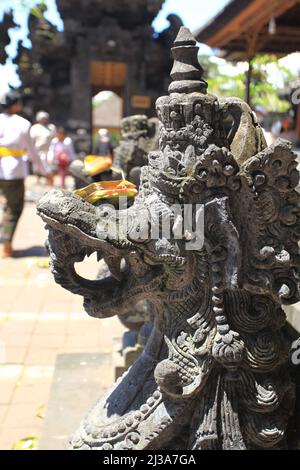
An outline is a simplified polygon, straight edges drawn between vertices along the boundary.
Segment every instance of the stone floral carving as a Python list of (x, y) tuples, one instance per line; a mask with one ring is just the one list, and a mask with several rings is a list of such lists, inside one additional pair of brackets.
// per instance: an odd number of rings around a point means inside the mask
[[(131, 368), (89, 412), (71, 442), (74, 449), (275, 449), (289, 447), (288, 423), (294, 412), (295, 388), (289, 372), (288, 354), (290, 345), (285, 336), (285, 316), (281, 305), (293, 303), (299, 299), (299, 196), (295, 189), (299, 179), (295, 157), (287, 140), (279, 140), (267, 148), (260, 128), (250, 108), (238, 99), (219, 100), (208, 93), (197, 58), (198, 48), (188, 29), (182, 27), (173, 47), (174, 64), (169, 94), (157, 100), (157, 113), (162, 125), (160, 135), (160, 150), (149, 154), (149, 165), (143, 168), (139, 194), (131, 207), (117, 211), (116, 220), (105, 205), (96, 207), (65, 191), (52, 191), (41, 199), (37, 210), (48, 227), (52, 270), (56, 281), (68, 290), (84, 297), (84, 307), (89, 315), (100, 318), (120, 315), (142, 298), (151, 302), (155, 319), (153, 330), (143, 353)], [(74, 264), (94, 250), (105, 260), (112, 276), (94, 283), (76, 275)], [(183, 215), (173, 210), (174, 204), (182, 208), (191, 205), (196, 226), (195, 230), (179, 230)], [(170, 220), (172, 231), (170, 237), (144, 235), (166, 219)], [(199, 222), (204, 213), (204, 244), (199, 243)], [(229, 135), (224, 131), (224, 122), (230, 118), (233, 125)]]

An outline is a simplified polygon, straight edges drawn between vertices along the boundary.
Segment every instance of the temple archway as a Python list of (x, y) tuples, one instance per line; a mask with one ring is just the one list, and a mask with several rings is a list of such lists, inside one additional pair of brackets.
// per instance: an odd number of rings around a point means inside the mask
[(92, 126), (94, 139), (96, 137), (97, 133), (100, 128), (104, 128), (108, 129), (113, 140), (115, 144), (119, 141), (120, 131), (120, 123), (123, 116), (123, 99), (120, 95), (115, 92), (111, 90), (102, 90), (93, 95), (92, 100)]

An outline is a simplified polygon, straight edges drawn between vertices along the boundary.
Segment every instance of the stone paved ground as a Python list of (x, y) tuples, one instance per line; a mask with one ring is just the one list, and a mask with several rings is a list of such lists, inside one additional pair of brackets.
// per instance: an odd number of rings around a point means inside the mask
[[(89, 352), (112, 353), (113, 338), (122, 336), (124, 329), (116, 318), (100, 320), (90, 318), (83, 311), (81, 298), (73, 295), (55, 284), (49, 269), (44, 267), (46, 258), (43, 246), (46, 235), (43, 224), (35, 212), (35, 204), (28, 200), (16, 234), (15, 245), (18, 257), (10, 260), (0, 260), (0, 450), (10, 449), (13, 443), (22, 438), (33, 435), (40, 437), (57, 355), (63, 353), (82, 353)], [(27, 184), (29, 191), (27, 199), (35, 198), (35, 192), (41, 192), (41, 186), (36, 187), (35, 178), (30, 177)], [(81, 273), (92, 277), (96, 272), (97, 264), (90, 260)]]

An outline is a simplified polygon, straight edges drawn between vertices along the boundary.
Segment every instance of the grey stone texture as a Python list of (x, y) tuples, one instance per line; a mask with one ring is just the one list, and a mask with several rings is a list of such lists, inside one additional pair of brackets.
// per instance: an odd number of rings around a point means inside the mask
[[(72, 449), (281, 449), (294, 447), (297, 437), (299, 398), (295, 409), (297, 367), (291, 363), (290, 347), (298, 334), (288, 329), (282, 305), (290, 305), (299, 301), (299, 195), (295, 190), (299, 180), (295, 157), (288, 142), (280, 139), (268, 148), (255, 116), (246, 104), (236, 99), (220, 99), (207, 93), (201, 67), (196, 64), (197, 48), (191, 33), (185, 28), (180, 31), (173, 48), (174, 64), (169, 94), (156, 100), (157, 114), (161, 123), (159, 151), (149, 153), (149, 165), (143, 168), (140, 190), (132, 206), (112, 214), (105, 205), (96, 207), (67, 191), (52, 191), (41, 199), (37, 210), (48, 226), (52, 269), (56, 282), (84, 299), (84, 307), (89, 315), (101, 318), (124, 314), (140, 300), (148, 300), (152, 306), (154, 327), (142, 354), (129, 370), (92, 408), (71, 440)], [(79, 278), (73, 265), (92, 251), (105, 261), (113, 276), (94, 282)], [(193, 208), (192, 228), (181, 230), (183, 209), (187, 204)], [(148, 230), (162, 228), (162, 221), (170, 220), (171, 232), (167, 238), (159, 229), (155, 238)], [(228, 121), (232, 123), (230, 131), (226, 130)]]

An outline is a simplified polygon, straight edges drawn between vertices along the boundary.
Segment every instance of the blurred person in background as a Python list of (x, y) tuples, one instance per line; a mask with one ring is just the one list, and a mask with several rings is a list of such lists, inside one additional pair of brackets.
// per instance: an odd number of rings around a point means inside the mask
[(2, 231), (1, 237), (3, 245), (2, 250), (1, 257), (5, 258), (13, 256), (12, 243), (13, 237), (24, 206), (25, 186), (24, 181), (28, 173), (28, 156), (40, 173), (47, 177), (48, 184), (52, 184), (53, 180), (49, 167), (41, 159), (30, 134), (30, 130), (31, 126), (30, 122), (19, 115), (22, 109), (22, 104), (21, 95), (15, 91), (9, 91), (0, 99), (0, 104), (3, 111), (0, 115), (0, 190), (4, 197), (5, 202), (1, 227)]
[(71, 138), (67, 136), (64, 127), (59, 127), (56, 132), (56, 137), (52, 140), (49, 151), (48, 157), (53, 163), (61, 180), (61, 186), (64, 190), (66, 186), (65, 183), (66, 177), (68, 173), (68, 168), (71, 162), (76, 159), (76, 155), (74, 149), (73, 143)]
[(109, 156), (113, 159), (113, 146), (110, 139), (109, 134), (107, 129), (100, 129), (98, 132), (98, 139), (95, 144), (94, 150), (94, 154), (100, 156)]
[[(50, 165), (53, 163), (48, 160), (48, 155), (51, 142), (54, 137), (56, 133), (56, 129), (55, 125), (50, 123), (50, 117), (48, 113), (44, 111), (39, 111), (36, 116), (36, 124), (33, 125), (30, 132), (32, 138), (39, 153), (41, 161)], [(34, 173), (38, 174), (37, 168), (34, 168)]]

